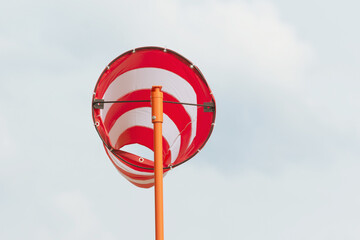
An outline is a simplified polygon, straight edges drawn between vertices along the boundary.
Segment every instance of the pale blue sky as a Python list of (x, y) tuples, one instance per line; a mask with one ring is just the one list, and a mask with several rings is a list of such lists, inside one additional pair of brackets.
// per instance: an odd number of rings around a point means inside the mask
[(96, 239), (154, 239), (153, 192), (134, 187), (118, 174), (107, 158), (92, 124), (91, 113), (91, 95), (98, 77), (104, 68), (113, 58), (130, 49), (150, 45), (167, 47), (180, 53), (196, 64), (204, 74), (215, 95), (217, 103), (217, 119), (214, 133), (204, 149), (197, 157), (169, 173), (165, 179), (165, 239), (244, 239), (249, 240), (310, 239), (358, 239), (360, 235), (360, 193), (359, 189), (360, 131), (359, 83), (360, 47), (358, 1), (310, 1), (292, 2), (280, 0), (267, 1), (53, 1), (30, 1), (3, 2), (0, 11), (0, 84), (2, 108), (0, 117), (0, 239), (16, 240), (21, 239), (89, 240)]

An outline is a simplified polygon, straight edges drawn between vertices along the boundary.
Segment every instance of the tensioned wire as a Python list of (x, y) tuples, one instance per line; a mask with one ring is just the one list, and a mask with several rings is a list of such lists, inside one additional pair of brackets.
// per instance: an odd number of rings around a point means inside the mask
[[(139, 102), (151, 102), (151, 100), (132, 100), (128, 101), (105, 101), (97, 102), (93, 102), (93, 105), (100, 104), (98, 105), (105, 103), (122, 103)], [(181, 102), (167, 101), (162, 101), (165, 103), (180, 104), (184, 105), (197, 106), (207, 107), (211, 107), (212, 106), (202, 104), (186, 103)]]
[[(135, 164), (129, 162), (124, 159), (113, 151), (114, 149), (110, 146), (108, 146), (102, 138), (97, 128), (95, 128), (107, 149), (119, 159), (124, 162), (135, 167), (148, 170), (154, 170), (154, 168), (148, 167), (139, 166)], [(180, 165), (186, 162), (196, 155), (205, 144), (212, 132), (214, 125), (212, 124), (210, 132), (207, 139), (204, 144), (200, 147), (198, 151), (184, 161), (180, 163), (166, 167), (163, 167), (164, 170), (171, 169)], [(127, 101), (109, 101), (93, 102), (93, 108), (96, 104), (111, 103), (121, 103), (142, 102), (151, 102), (151, 100), (131, 100)], [(213, 107), (215, 111), (215, 108), (216, 107), (202, 104), (187, 103), (170, 101), (162, 101), (165, 103), (179, 104), (186, 105), (202, 107), (207, 107), (211, 108)], [(99, 99), (94, 99), (97, 100), (101, 100)]]

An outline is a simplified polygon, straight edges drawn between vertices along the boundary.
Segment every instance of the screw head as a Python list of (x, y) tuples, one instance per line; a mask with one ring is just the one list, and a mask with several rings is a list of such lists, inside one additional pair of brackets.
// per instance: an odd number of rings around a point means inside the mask
[(152, 120), (155, 120), (156, 118), (156, 116), (152, 116)]

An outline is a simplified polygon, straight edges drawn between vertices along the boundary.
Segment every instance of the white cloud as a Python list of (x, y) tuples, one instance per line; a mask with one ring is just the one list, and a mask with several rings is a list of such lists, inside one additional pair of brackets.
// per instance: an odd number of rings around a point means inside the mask
[[(271, 81), (276, 83), (293, 82), (307, 65), (314, 55), (310, 45), (299, 39), (294, 28), (290, 25), (281, 20), (280, 16), (275, 6), (269, 2), (253, 3), (242, 1), (209, 1), (204, 4), (200, 4), (195, 2), (185, 3), (178, 1), (158, 1), (155, 6), (151, 6), (154, 16), (147, 11), (141, 13), (148, 22), (135, 23), (132, 33), (129, 28), (130, 37), (135, 45), (144, 45), (155, 42), (166, 45), (183, 54), (199, 65), (200, 69), (205, 66), (209, 66), (208, 70), (220, 71), (224, 74), (226, 72), (251, 75), (266, 82)], [(226, 77), (222, 80), (234, 84), (234, 79)]]
[[(308, 63), (312, 55), (312, 51), (309, 45), (300, 40), (297, 36), (294, 28), (282, 21), (274, 5), (267, 3), (248, 3), (242, 2), (214, 2), (205, 6), (187, 7), (183, 9), (186, 14), (185, 27), (191, 40), (193, 36), (197, 36), (193, 42), (193, 46), (202, 50), (200, 55), (209, 57), (215, 62), (219, 68), (234, 72), (243, 70), (245, 74), (253, 75), (266, 81), (285, 82), (289, 81), (292, 82)], [(225, 68), (221, 65), (227, 65)]]
[(13, 51), (34, 55), (45, 55), (44, 49), (56, 58), (51, 60), (58, 60), (58, 57), (85, 59), (90, 60), (86, 56), (98, 57), (106, 53), (112, 57), (134, 47), (150, 45), (161, 45), (177, 50), (197, 63), (201, 69), (205, 64), (222, 71), (240, 71), (270, 81), (280, 82), (293, 81), (307, 64), (313, 55), (310, 45), (298, 38), (294, 27), (282, 21), (279, 13), (274, 5), (269, 2), (219, 1), (209, 1), (201, 3), (176, 1), (157, 1), (153, 4), (149, 2), (135, 1), (105, 1), (100, 4), (96, 2), (89, 2), (85, 5), (79, 3), (67, 2), (47, 6), (45, 11), (37, 11), (30, 21), (24, 25), (20, 25), (15, 21), (12, 26), (21, 29), (27, 33), (25, 37), (11, 31), (10, 40), (16, 42), (17, 49), (21, 48), (21, 52), (15, 49)]
[[(14, 154), (15, 154), (15, 147), (16, 149), (15, 143), (11, 134), (11, 130), (9, 128), (10, 124), (8, 124), (5, 120), (5, 118), (0, 115), (0, 163), (8, 165), (9, 163), (9, 157)], [(6, 105), (5, 103), (2, 104)], [(2, 173), (5, 174), (5, 173), (6, 172)]]
[[(64, 192), (55, 197), (55, 205), (58, 215), (59, 219), (64, 218), (66, 219), (67, 224), (63, 224), (61, 227), (63, 231), (60, 237), (56, 236), (55, 239), (73, 240), (90, 239), (116, 239), (112, 234), (104, 229), (104, 226), (100, 220), (95, 214), (92, 205), (91, 207), (92, 202), (81, 193), (79, 192)], [(66, 228), (64, 226), (68, 225), (70, 227)]]
[(196, 168), (184, 167), (173, 176), (169, 174), (166, 180), (166, 214), (168, 237), (172, 239), (197, 238), (218, 239), (335, 239), (344, 238), (349, 239), (358, 237), (360, 224), (360, 208), (357, 203), (360, 199), (360, 191), (352, 187), (353, 183), (360, 180), (356, 170), (360, 167), (355, 158), (345, 164), (341, 160), (327, 166), (316, 166), (311, 164), (287, 166), (286, 171), (273, 174), (266, 174), (256, 171), (247, 171), (240, 175), (225, 175), (216, 169), (205, 166)]

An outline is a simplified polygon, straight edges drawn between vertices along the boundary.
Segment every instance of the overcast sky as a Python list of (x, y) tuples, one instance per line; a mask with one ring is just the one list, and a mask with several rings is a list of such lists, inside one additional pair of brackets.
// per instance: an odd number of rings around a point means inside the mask
[(73, 240), (124, 239), (139, 240), (154, 239), (153, 189), (141, 189), (133, 186), (117, 172), (106, 155), (91, 120), (91, 97), (97, 79), (106, 65), (113, 59), (127, 50), (144, 46), (167, 47), (180, 53), (200, 68), (213, 91), (217, 104), (217, 117), (214, 132), (204, 149), (192, 160), (170, 172), (164, 179), (165, 227), (165, 239), (180, 240), (186, 239), (303, 240), (360, 239), (360, 106), (360, 54), (359, 1), (287, 1), (283, 0), (263, 1), (164, 1), (73, 1), (20, 0), (16, 1), (2, 1), (0, 11), (0, 213), (0, 239), (12, 240), (35, 239)]

